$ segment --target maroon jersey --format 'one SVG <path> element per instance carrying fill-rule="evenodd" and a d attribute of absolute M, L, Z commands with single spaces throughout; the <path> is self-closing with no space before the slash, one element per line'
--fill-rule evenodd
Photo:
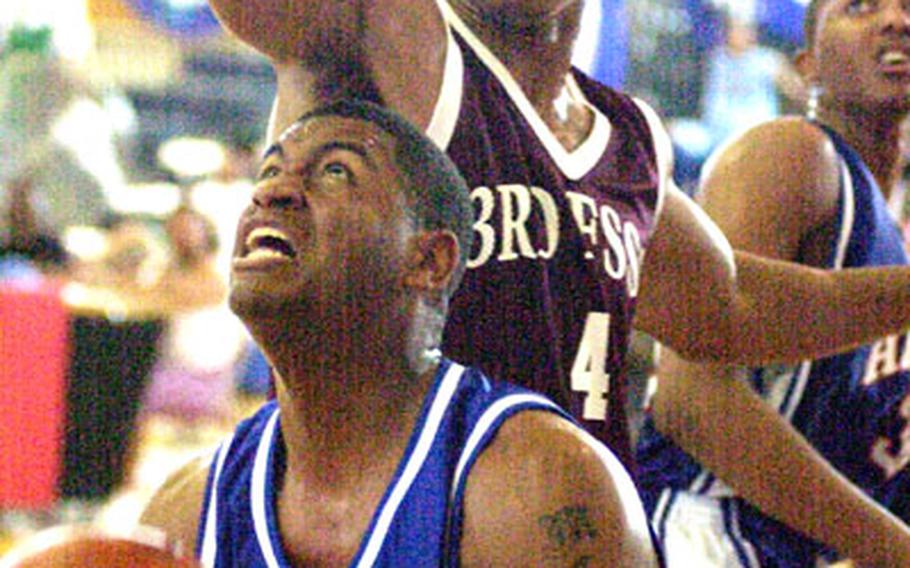
<path fill-rule="evenodd" d="M 654 229 L 661 195 L 661 175 L 649 120 L 639 103 L 575 72 L 566 80 L 574 98 L 588 102 L 596 117 L 591 133 L 577 149 L 568 153 L 546 126 L 507 71 L 448 8 L 442 6 L 451 34 L 443 88 L 428 133 L 445 150 L 466 177 L 475 209 L 474 241 L 464 281 L 453 299 L 442 350 L 454 360 L 479 367 L 489 375 L 546 394 L 569 411 L 632 468 L 625 412 L 624 360 L 629 341 L 644 252 Z"/>

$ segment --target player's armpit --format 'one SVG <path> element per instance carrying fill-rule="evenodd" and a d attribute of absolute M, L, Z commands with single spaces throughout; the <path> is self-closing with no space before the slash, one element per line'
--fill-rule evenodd
<path fill-rule="evenodd" d="M 627 566 L 644 567 L 654 565 L 654 553 L 644 512 L 631 480 L 614 456 L 602 445 L 573 424 L 552 413 L 532 411 L 521 413 L 506 422 L 491 444 L 480 457 L 467 479 L 461 549 L 461 563 L 466 566 L 549 566 L 572 567 Z"/>
<path fill-rule="evenodd" d="M 191 551 L 195 549 L 201 511 L 211 459 L 211 455 L 205 454 L 189 462 L 169 477 L 152 498 L 141 515 L 140 524 L 163 530 L 169 541 L 177 542 L 185 550 Z"/>

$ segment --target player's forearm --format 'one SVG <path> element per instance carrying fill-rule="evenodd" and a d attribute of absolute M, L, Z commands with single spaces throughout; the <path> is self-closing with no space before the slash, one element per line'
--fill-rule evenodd
<path fill-rule="evenodd" d="M 746 386 L 733 377 L 733 369 L 726 367 L 688 363 L 668 352 L 662 357 L 660 386 L 654 405 L 654 416 L 659 429 L 672 438 L 684 450 L 722 479 L 742 497 L 768 515 L 862 563 L 877 566 L 893 566 L 910 548 L 910 533 L 902 523 L 863 493 L 819 455 L 815 449 Z"/>
<path fill-rule="evenodd" d="M 346 37 L 350 46 L 358 21 L 357 13 L 359 3 L 339 1 L 326 2 L 318 0 L 209 0 L 209 3 L 222 25 L 240 40 L 276 61 L 308 58 L 314 51 L 322 49 L 328 53 L 334 46 L 327 45 Z"/>
<path fill-rule="evenodd" d="M 910 325 L 910 267 L 881 267 L 826 271 L 786 262 L 770 260 L 736 251 L 736 297 L 731 304 L 731 318 L 719 327 L 727 337 L 719 340 L 729 343 L 719 351 L 718 360 L 748 364 L 789 361 L 820 357 L 843 351 L 888 335 L 903 333 Z"/>

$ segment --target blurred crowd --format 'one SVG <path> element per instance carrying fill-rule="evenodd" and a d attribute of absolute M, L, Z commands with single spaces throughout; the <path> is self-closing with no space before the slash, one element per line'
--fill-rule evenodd
<path fill-rule="evenodd" d="M 48 28 L 15 28 L 7 33 L 0 54 L 0 288 L 5 302 L 48 293 L 57 298 L 69 324 L 61 352 L 67 356 L 64 377 L 62 466 L 54 502 L 25 495 L 11 503 L 0 502 L 0 552 L 6 534 L 13 535 L 63 521 L 88 520 L 129 481 L 142 428 L 151 421 L 168 423 L 173 437 L 189 442 L 207 428 L 225 429 L 237 419 L 238 399 L 262 397 L 268 386 L 268 366 L 226 304 L 226 267 L 238 205 L 246 202 L 250 191 L 255 148 L 225 139 L 221 158 L 210 171 L 188 175 L 172 171 L 172 199 L 162 206 L 151 189 L 137 190 L 136 199 L 149 200 L 151 207 L 116 207 L 109 197 L 111 185 L 125 185 L 115 114 L 124 112 L 125 98 L 113 113 L 101 94 L 56 55 Z M 3 375 L 2 391 L 30 389 L 31 377 Z M 22 322 L 4 321 L 6 333 L 16 325 L 40 326 L 43 313 L 25 313 Z M 29 444 L 30 440 L 16 440 L 13 428 L 5 428 L 0 445 Z M 70 132 L 71 123 L 79 124 L 77 133 Z"/>

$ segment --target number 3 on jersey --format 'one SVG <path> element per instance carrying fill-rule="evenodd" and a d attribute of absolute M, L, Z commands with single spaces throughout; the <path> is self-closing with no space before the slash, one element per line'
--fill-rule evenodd
<path fill-rule="evenodd" d="M 609 337 L 610 315 L 602 312 L 590 312 L 587 317 L 581 340 L 571 372 L 571 385 L 573 391 L 586 393 L 583 412 L 583 418 L 587 420 L 605 420 L 608 408 L 607 395 L 609 391 L 610 376 L 605 372 Z"/>

